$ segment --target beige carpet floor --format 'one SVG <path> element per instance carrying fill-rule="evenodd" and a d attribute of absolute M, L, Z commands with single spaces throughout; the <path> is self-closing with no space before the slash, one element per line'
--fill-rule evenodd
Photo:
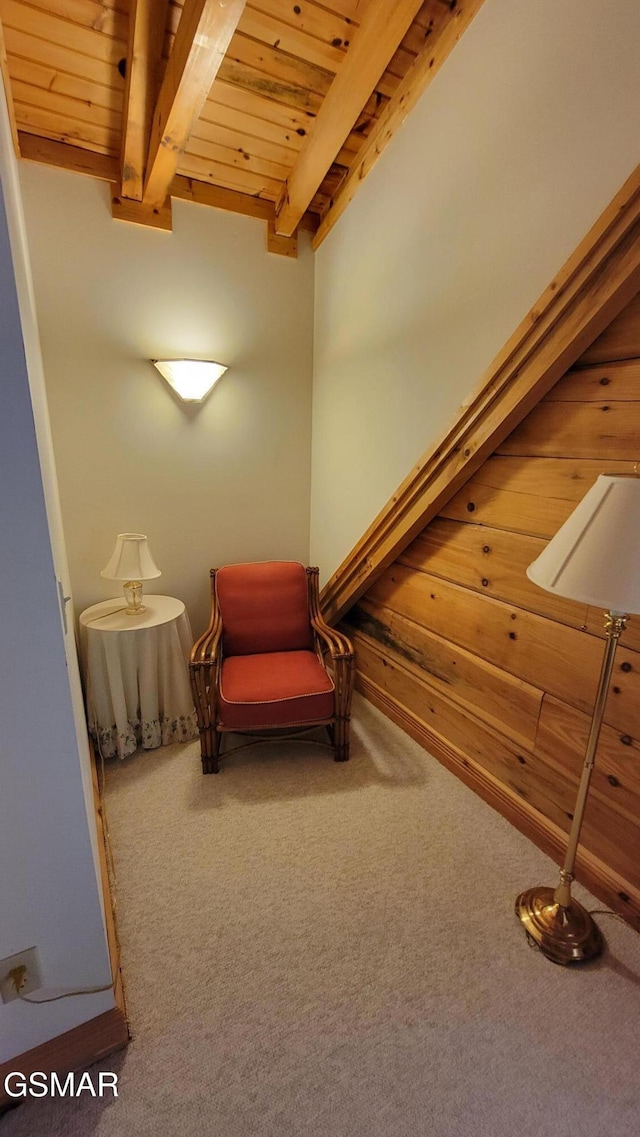
<path fill-rule="evenodd" d="M 628 1137 L 640 1130 L 640 938 L 611 917 L 599 919 L 609 942 L 606 956 L 596 964 L 573 970 L 556 967 L 530 948 L 512 912 L 516 892 L 535 883 L 555 883 L 556 871 L 546 857 L 369 705 L 357 700 L 352 761 L 336 765 L 325 748 L 292 742 L 251 747 L 229 758 L 218 778 L 200 776 L 197 743 L 140 753 L 108 767 L 108 810 L 116 862 L 119 927 L 133 1041 L 127 1052 L 100 1064 L 120 1074 L 119 1100 L 30 1101 L 6 1116 L 1 1126 L 6 1137 L 138 1137 L 143 1135 L 241 1137 L 467 1137 L 556 1137 L 560 1132 L 588 1137 Z M 582 902 L 603 907 L 579 889 Z"/>

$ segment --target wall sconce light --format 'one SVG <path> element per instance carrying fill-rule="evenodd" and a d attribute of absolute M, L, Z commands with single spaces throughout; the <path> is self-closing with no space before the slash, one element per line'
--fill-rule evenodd
<path fill-rule="evenodd" d="M 152 362 L 164 378 L 183 401 L 195 403 L 202 403 L 210 393 L 214 385 L 228 369 L 225 365 L 212 361 L 189 359 L 175 359 L 173 360 L 152 360 Z"/>

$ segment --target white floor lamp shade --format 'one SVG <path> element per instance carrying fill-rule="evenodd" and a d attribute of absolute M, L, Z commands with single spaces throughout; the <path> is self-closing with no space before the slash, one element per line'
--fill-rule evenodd
<path fill-rule="evenodd" d="M 629 614 L 640 612 L 640 476 L 603 474 L 599 476 L 590 490 L 536 560 L 527 568 L 527 574 L 532 581 L 548 591 L 607 610 Z"/>

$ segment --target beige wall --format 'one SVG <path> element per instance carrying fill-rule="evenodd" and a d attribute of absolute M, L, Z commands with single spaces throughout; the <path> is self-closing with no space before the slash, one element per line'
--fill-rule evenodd
<path fill-rule="evenodd" d="M 298 261 L 266 253 L 263 222 L 175 200 L 173 234 L 112 221 L 106 183 L 22 162 L 21 176 L 67 545 L 76 610 L 119 592 L 119 586 L 99 576 L 119 531 L 144 531 L 163 575 L 147 589 L 180 597 L 187 603 L 195 633 L 203 629 L 208 613 L 208 569 L 214 564 L 273 556 L 308 560 L 313 282 L 312 252 L 303 238 Z M 148 359 L 186 355 L 215 358 L 230 367 L 208 401 L 194 415 L 180 407 Z"/>
<path fill-rule="evenodd" d="M 640 4 L 635 0 L 535 0 L 485 0 L 483 7 L 316 256 L 311 557 L 326 578 L 344 558 L 432 440 L 440 434 L 500 348 L 638 162 Z"/>

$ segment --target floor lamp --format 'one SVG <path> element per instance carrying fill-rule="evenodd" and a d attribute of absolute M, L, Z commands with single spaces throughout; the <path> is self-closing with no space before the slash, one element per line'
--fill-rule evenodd
<path fill-rule="evenodd" d="M 635 474 L 623 475 L 600 475 L 593 486 L 541 554 L 527 569 L 527 575 L 536 584 L 549 591 L 605 610 L 606 645 L 576 804 L 563 867 L 557 888 L 535 887 L 522 893 L 516 900 L 516 913 L 530 936 L 544 954 L 556 963 L 567 964 L 586 961 L 599 955 L 603 948 L 602 936 L 590 913 L 571 896 L 576 854 L 618 640 L 631 613 L 640 613 L 640 477 Z"/>

